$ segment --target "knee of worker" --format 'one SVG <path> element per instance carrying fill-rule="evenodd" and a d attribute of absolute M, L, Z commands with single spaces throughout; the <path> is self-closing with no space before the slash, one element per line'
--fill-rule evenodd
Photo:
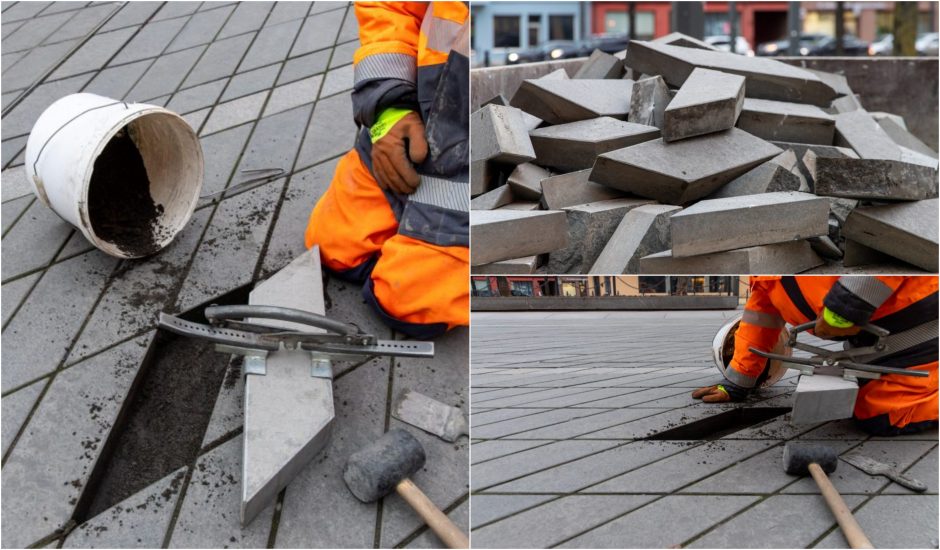
<path fill-rule="evenodd" d="M 383 245 L 380 257 L 372 272 L 371 278 L 363 292 L 388 325 L 412 337 L 431 338 L 457 326 L 469 325 L 469 250 L 465 247 L 439 247 L 404 235 L 395 235 Z"/>
<path fill-rule="evenodd" d="M 892 424 L 889 414 L 881 414 L 868 418 L 861 418 L 856 414 L 853 419 L 857 427 L 872 436 L 879 437 L 890 437 L 904 435 L 914 434 L 936 429 L 938 425 L 938 419 L 916 421 L 910 422 L 902 426 L 897 426 Z"/>
<path fill-rule="evenodd" d="M 340 159 L 330 185 L 317 202 L 309 217 L 305 233 L 305 244 L 307 248 L 319 246 L 323 265 L 332 271 L 340 274 L 353 271 L 362 271 L 362 266 L 371 263 L 385 241 L 397 232 L 397 222 L 385 196 L 359 158 L 358 154 L 354 149 Z"/>

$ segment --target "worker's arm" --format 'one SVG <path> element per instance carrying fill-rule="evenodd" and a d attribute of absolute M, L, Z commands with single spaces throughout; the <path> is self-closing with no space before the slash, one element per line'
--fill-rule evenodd
<path fill-rule="evenodd" d="M 824 310 L 819 314 L 814 331 L 815 335 L 822 338 L 834 338 L 854 335 L 860 331 L 860 327 L 868 323 L 873 314 L 900 286 L 906 278 L 899 276 L 843 276 L 835 283 L 824 298 Z"/>

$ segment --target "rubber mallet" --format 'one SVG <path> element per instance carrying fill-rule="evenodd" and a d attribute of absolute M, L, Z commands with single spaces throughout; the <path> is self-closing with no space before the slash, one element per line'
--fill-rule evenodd
<path fill-rule="evenodd" d="M 352 454 L 348 460 L 343 475 L 346 485 L 357 498 L 364 502 L 374 502 L 395 490 L 410 505 L 449 548 L 470 548 L 467 536 L 408 478 L 424 466 L 426 458 L 423 447 L 412 435 L 402 429 L 392 429 L 370 445 Z"/>
<path fill-rule="evenodd" d="M 844 534 L 851 548 L 874 548 L 840 495 L 826 475 L 835 471 L 838 463 L 838 454 L 832 449 L 825 446 L 791 442 L 785 445 L 783 456 L 784 469 L 787 474 L 800 476 L 811 475 L 815 481 Z"/>

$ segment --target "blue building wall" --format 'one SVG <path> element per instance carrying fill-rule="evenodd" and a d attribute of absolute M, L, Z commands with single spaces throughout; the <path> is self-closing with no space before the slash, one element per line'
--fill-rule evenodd
<path fill-rule="evenodd" d="M 490 51 L 490 65 L 504 64 L 506 54 L 516 48 L 494 48 L 494 16 L 518 16 L 520 20 L 520 49 L 529 48 L 528 25 L 529 15 L 540 15 L 542 23 L 539 32 L 539 44 L 549 40 L 549 26 L 548 21 L 550 15 L 570 15 L 574 17 L 574 40 L 580 40 L 585 37 L 585 29 L 590 29 L 590 2 L 550 2 L 478 1 L 471 2 L 471 11 L 473 28 L 472 43 L 475 54 L 473 61 L 477 65 L 483 65 L 485 52 Z"/>

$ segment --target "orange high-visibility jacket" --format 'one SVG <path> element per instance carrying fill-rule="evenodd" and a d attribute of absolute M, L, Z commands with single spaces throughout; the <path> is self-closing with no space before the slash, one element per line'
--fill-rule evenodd
<path fill-rule="evenodd" d="M 429 150 L 428 159 L 416 167 L 422 182 L 412 195 L 401 195 L 387 190 L 386 195 L 399 223 L 399 233 L 439 246 L 469 246 L 469 7 L 463 2 L 355 2 L 361 45 L 354 56 L 354 82 L 353 102 L 356 121 L 362 126 L 356 146 L 361 158 L 371 172 L 371 143 L 369 129 L 383 110 L 389 107 L 409 108 L 419 112 L 425 125 Z"/>
<path fill-rule="evenodd" d="M 735 354 L 726 375 L 730 382 L 746 388 L 754 387 L 766 364 L 766 360 L 749 351 L 749 347 L 765 351 L 771 351 L 785 324 L 797 325 L 815 320 L 825 307 L 858 325 L 869 323 L 891 331 L 892 337 L 904 333 L 911 335 L 927 333 L 928 337 L 916 337 L 888 355 L 871 359 L 873 364 L 930 371 L 930 377 L 920 378 L 897 375 L 883 375 L 880 379 L 866 383 L 860 389 L 855 411 L 857 417 L 863 419 L 888 413 L 892 425 L 903 426 L 910 422 L 937 419 L 938 387 L 937 360 L 938 278 L 930 276 L 844 276 L 763 277 L 751 276 L 751 291 L 740 326 L 735 334 Z M 860 345 L 869 345 L 864 340 L 867 336 L 861 334 L 856 342 Z"/>

